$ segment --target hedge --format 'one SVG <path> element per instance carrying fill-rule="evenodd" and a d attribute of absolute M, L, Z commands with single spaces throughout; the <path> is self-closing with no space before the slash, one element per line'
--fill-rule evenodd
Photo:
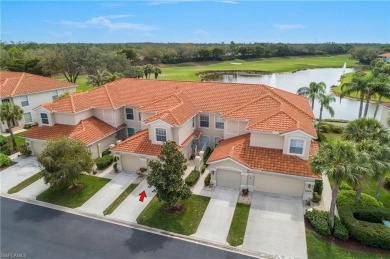
<path fill-rule="evenodd" d="M 323 189 L 323 181 L 321 180 L 315 180 L 314 191 L 315 192 L 316 192 L 320 195 L 322 195 Z"/>
<path fill-rule="evenodd" d="M 383 207 L 383 206 L 382 202 L 378 201 L 373 197 L 367 194 L 363 193 L 361 194 L 361 198 L 359 202 L 356 202 L 355 198 L 356 192 L 353 190 L 340 190 L 336 200 L 337 206 L 352 206 L 373 207 Z"/>
<path fill-rule="evenodd" d="M 188 186 L 192 186 L 195 185 L 198 180 L 200 176 L 200 172 L 198 170 L 194 170 L 186 177 L 185 182 Z"/>
<path fill-rule="evenodd" d="M 353 188 L 348 184 L 343 182 L 340 186 L 339 189 L 340 190 L 353 190 Z"/>
<path fill-rule="evenodd" d="M 385 179 L 385 181 L 388 187 L 390 188 L 390 176 L 387 176 Z"/>
<path fill-rule="evenodd" d="M 206 163 L 212 152 L 212 149 L 209 147 L 208 146 L 204 152 L 203 156 L 203 160 L 205 164 Z"/>
<path fill-rule="evenodd" d="M 4 167 L 11 165 L 13 163 L 11 159 L 6 155 L 2 153 L 0 153 L 0 166 L 1 168 Z"/>
<path fill-rule="evenodd" d="M 385 249 L 390 250 L 390 229 L 383 224 L 370 222 L 368 221 L 378 221 L 379 218 L 387 220 L 390 220 L 390 210 L 386 208 L 376 208 L 368 207 L 370 208 L 348 206 L 339 207 L 339 213 L 341 220 L 345 225 L 349 231 L 350 237 L 357 240 L 363 244 L 370 246 L 379 247 Z M 365 220 L 359 220 L 358 218 L 363 219 Z"/>
<path fill-rule="evenodd" d="M 211 177 L 211 173 L 210 173 L 205 177 L 204 182 L 205 186 L 209 186 L 210 184 Z"/>
<path fill-rule="evenodd" d="M 205 171 L 206 167 L 206 166 L 204 163 L 202 166 L 201 164 L 200 171 L 202 175 Z"/>
<path fill-rule="evenodd" d="M 320 234 L 324 236 L 329 236 L 333 233 L 329 227 L 328 222 L 328 212 L 324 211 L 321 211 L 314 209 L 310 211 L 309 210 L 305 212 L 305 217 L 310 223 L 316 231 Z M 333 236 L 338 239 L 343 240 L 348 240 L 349 236 L 348 230 L 347 229 L 341 222 L 339 218 L 335 216 L 334 221 L 334 225 Z"/>
<path fill-rule="evenodd" d="M 105 156 L 98 158 L 95 159 L 95 163 L 98 169 L 101 170 L 106 168 L 111 165 L 111 164 L 113 161 L 113 156 L 109 155 L 105 155 Z"/>

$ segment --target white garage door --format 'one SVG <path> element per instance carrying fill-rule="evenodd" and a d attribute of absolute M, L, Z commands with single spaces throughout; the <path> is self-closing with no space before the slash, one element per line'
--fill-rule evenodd
<path fill-rule="evenodd" d="M 45 143 L 47 142 L 36 141 L 33 141 L 31 142 L 33 154 L 37 156 L 40 155 L 45 147 Z"/>
<path fill-rule="evenodd" d="M 140 167 L 141 167 L 139 158 L 134 156 L 126 155 L 122 155 L 121 157 L 122 167 L 124 171 L 133 172 L 139 171 Z"/>
<path fill-rule="evenodd" d="M 302 197 L 304 189 L 304 181 L 302 180 L 292 178 L 288 177 L 276 176 L 272 175 L 256 174 L 255 177 L 254 190 L 259 191 L 279 194 L 292 196 L 297 197 Z"/>
<path fill-rule="evenodd" d="M 240 189 L 241 185 L 241 174 L 240 172 L 227 170 L 218 169 L 217 172 L 217 178 L 216 185 L 218 186 L 234 188 Z"/>

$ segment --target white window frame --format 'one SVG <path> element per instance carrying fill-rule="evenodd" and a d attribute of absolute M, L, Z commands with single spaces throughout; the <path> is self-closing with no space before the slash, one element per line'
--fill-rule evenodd
<path fill-rule="evenodd" d="M 40 113 L 40 118 L 41 124 L 45 125 L 49 125 L 50 123 L 49 117 L 47 113 Z M 44 119 L 44 118 L 42 118 L 42 114 L 44 114 L 48 117 L 46 118 L 45 119 L 46 121 L 47 119 L 47 123 L 44 123 Z"/>
<path fill-rule="evenodd" d="M 167 130 L 163 128 L 155 128 L 155 134 L 157 143 L 158 142 L 166 142 L 167 140 Z M 165 137 L 165 140 L 159 140 L 159 137 Z M 160 134 L 163 132 L 164 132 L 164 134 Z M 162 132 L 159 132 L 160 131 Z"/>
<path fill-rule="evenodd" d="M 200 114 L 199 119 L 199 127 L 202 128 L 209 128 L 210 126 L 210 115 L 206 114 Z M 206 127 L 207 126 L 202 126 L 202 116 L 205 117 L 207 116 L 208 120 L 208 126 Z"/>
<path fill-rule="evenodd" d="M 224 122 L 220 115 L 215 115 L 215 129 L 220 130 L 224 130 Z M 222 128 L 218 127 L 217 128 L 217 123 L 222 123 Z"/>
<path fill-rule="evenodd" d="M 50 93 L 52 93 L 52 99 L 55 100 L 58 98 L 58 90 L 54 90 Z"/>
<path fill-rule="evenodd" d="M 125 108 L 125 110 L 126 120 L 134 120 L 134 109 L 132 108 Z M 129 117 L 127 116 L 131 114 L 132 116 L 132 118 L 131 119 L 127 118 Z M 128 110 L 131 110 L 131 112 L 132 113 L 128 113 Z"/>
<path fill-rule="evenodd" d="M 26 95 L 22 96 L 20 96 L 20 99 L 21 107 L 28 107 L 29 105 L 29 103 L 28 96 Z M 27 102 L 27 104 L 25 105 L 22 104 L 25 102 Z M 25 100 L 22 99 L 25 98 Z"/>
<path fill-rule="evenodd" d="M 24 113 L 23 115 L 25 123 L 25 124 L 29 124 L 33 123 L 32 116 L 31 112 L 26 112 L 28 113 Z M 26 115 L 29 115 L 30 121 L 27 121 L 26 119 Z"/>
<path fill-rule="evenodd" d="M 304 156 L 305 152 L 306 140 L 301 138 L 290 138 L 289 141 L 288 150 L 288 154 L 300 156 Z M 294 153 L 290 152 L 292 141 L 302 141 L 303 144 L 302 148 L 302 152 L 301 154 L 297 153 Z"/>
<path fill-rule="evenodd" d="M 215 137 L 214 142 L 215 140 L 214 146 L 216 147 L 222 139 L 222 137 Z"/>

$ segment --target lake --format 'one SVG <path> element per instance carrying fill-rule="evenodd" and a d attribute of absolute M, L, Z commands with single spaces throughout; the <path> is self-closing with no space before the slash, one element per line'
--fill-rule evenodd
<path fill-rule="evenodd" d="M 344 68 L 321 68 L 317 69 L 311 69 L 294 72 L 269 74 L 264 75 L 258 74 L 234 74 L 214 75 L 205 79 L 208 81 L 216 81 L 230 83 L 264 84 L 294 93 L 301 87 L 308 87 L 311 82 L 323 82 L 328 86 L 327 91 L 331 93 L 331 85 L 340 85 L 340 79 L 344 72 Z M 359 106 L 359 102 L 355 100 L 345 98 L 340 101 L 340 97 L 336 97 L 336 102 L 331 104 L 335 112 L 334 118 L 352 120 L 358 118 Z M 376 105 L 371 104 L 369 108 L 368 116 L 373 118 L 374 111 Z M 314 106 L 314 113 L 316 117 L 319 117 L 319 104 L 316 102 Z M 323 118 L 331 118 L 330 114 L 324 110 L 323 114 Z M 354 72 L 354 69 L 349 69 L 345 69 L 345 73 Z M 379 118 L 382 110 L 380 108 L 376 117 Z"/>

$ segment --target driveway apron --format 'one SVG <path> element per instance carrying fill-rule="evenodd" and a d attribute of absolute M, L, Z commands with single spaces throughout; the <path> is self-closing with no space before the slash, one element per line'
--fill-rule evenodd
<path fill-rule="evenodd" d="M 43 178 L 41 178 L 25 188 L 15 194 L 18 196 L 19 196 L 30 199 L 36 199 L 37 196 L 48 189 L 50 185 L 46 185 Z"/>

